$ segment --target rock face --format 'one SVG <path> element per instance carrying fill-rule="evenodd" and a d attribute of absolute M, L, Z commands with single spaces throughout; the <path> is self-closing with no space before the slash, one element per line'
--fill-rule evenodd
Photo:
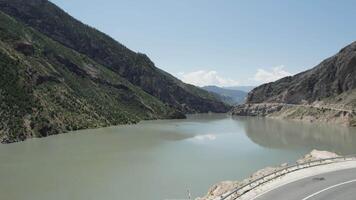
<path fill-rule="evenodd" d="M 148 93 L 184 113 L 203 112 L 227 112 L 230 108 L 207 92 L 191 85 L 185 84 L 169 74 L 157 68 L 151 60 L 144 54 L 134 52 L 124 46 L 105 34 L 100 32 L 95 29 L 88 26 L 75 19 L 47 0 L 0 0 L 0 10 L 13 17 L 17 20 L 33 28 L 59 43 L 84 55 L 101 65 L 111 70 Z"/>
<path fill-rule="evenodd" d="M 303 163 L 317 160 L 324 159 L 338 157 L 339 155 L 333 152 L 324 151 L 316 150 L 312 150 L 311 152 L 307 154 L 302 158 L 296 161 L 300 164 Z"/>
<path fill-rule="evenodd" d="M 246 105 L 234 108 L 232 113 L 238 115 L 259 115 L 266 116 L 274 113 L 274 117 L 278 117 L 278 113 L 284 118 L 312 121 L 323 121 L 354 125 L 355 121 L 356 95 L 356 41 L 344 48 L 335 55 L 325 60 L 312 69 L 298 74 L 294 76 L 286 77 L 274 82 L 268 83 L 255 88 L 247 95 Z M 324 111 L 329 112 L 326 117 Z"/>
<path fill-rule="evenodd" d="M 282 110 L 282 108 L 286 107 L 288 106 L 283 104 L 277 103 L 262 103 L 260 104 L 247 104 L 239 105 L 234 107 L 231 112 L 233 115 L 246 116 L 266 116 L 272 113 Z"/>
<path fill-rule="evenodd" d="M 5 143 L 20 141 L 33 137 L 42 137 L 74 130 L 132 123 L 147 119 L 158 119 L 185 118 L 185 113 L 200 112 L 225 112 L 230 108 L 209 93 L 196 87 L 183 83 L 167 73 L 155 67 L 148 57 L 142 54 L 133 52 L 104 34 L 76 20 L 47 0 L 0 0 L 0 138 L 0 142 Z"/>
<path fill-rule="evenodd" d="M 336 97 L 343 93 L 349 92 L 356 88 L 356 41 L 344 48 L 337 54 L 325 60 L 312 69 L 298 74 L 294 76 L 283 78 L 275 82 L 264 84 L 252 90 L 247 97 L 247 103 L 260 103 L 265 102 L 295 104 L 312 103 L 323 99 Z M 356 100 L 353 99 L 346 103 L 355 105 Z M 338 99 L 329 99 L 332 100 L 340 100 Z"/>

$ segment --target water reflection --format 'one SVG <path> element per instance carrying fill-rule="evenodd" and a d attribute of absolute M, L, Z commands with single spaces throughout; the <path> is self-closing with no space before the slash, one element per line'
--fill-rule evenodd
<path fill-rule="evenodd" d="M 311 148 L 333 151 L 342 154 L 352 154 L 356 153 L 356 128 L 345 127 L 337 125 L 321 124 L 314 124 L 302 122 L 298 122 L 265 118 L 260 118 L 248 117 L 242 118 L 234 118 L 239 121 L 244 128 L 247 135 L 253 142 L 267 148 L 286 149 Z"/>
<path fill-rule="evenodd" d="M 188 187 L 191 191 L 193 196 L 202 196 L 212 184 L 225 180 L 240 180 L 259 169 L 287 162 L 292 163 L 313 148 L 333 151 L 346 154 L 356 153 L 356 130 L 344 127 L 301 123 L 250 117 L 232 118 L 226 115 L 208 114 L 204 115 L 190 115 L 186 120 L 169 120 L 147 121 L 134 125 L 121 126 L 79 131 L 46 138 L 29 140 L 25 142 L 0 146 L 0 199 L 52 200 L 73 199 L 81 200 L 96 199 L 116 200 L 118 198 L 128 200 L 143 199 L 147 200 L 168 199 L 185 199 Z"/>

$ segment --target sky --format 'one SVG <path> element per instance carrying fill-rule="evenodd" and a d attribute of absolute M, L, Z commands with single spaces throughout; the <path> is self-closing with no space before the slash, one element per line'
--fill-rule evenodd
<path fill-rule="evenodd" d="M 200 86 L 209 85 L 227 86 L 244 85 L 257 85 L 301 72 L 313 67 L 328 57 L 336 53 L 343 47 L 356 40 L 356 27 L 353 23 L 356 18 L 356 0 L 346 0 L 331 1 L 323 0 L 233 0 L 89 0 L 50 0 L 79 20 L 106 33 L 132 50 L 147 54 L 157 66 L 186 82 Z"/>

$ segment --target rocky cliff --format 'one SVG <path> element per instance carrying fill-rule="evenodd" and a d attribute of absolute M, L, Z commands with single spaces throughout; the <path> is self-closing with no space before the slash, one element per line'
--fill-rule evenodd
<path fill-rule="evenodd" d="M 248 95 L 246 105 L 235 107 L 232 113 L 238 115 L 260 115 L 265 116 L 274 113 L 273 117 L 278 117 L 312 121 L 324 121 L 355 125 L 356 91 L 356 41 L 344 48 L 335 55 L 325 60 L 312 69 L 293 76 L 283 78 L 274 82 L 268 83 L 255 88 Z"/>

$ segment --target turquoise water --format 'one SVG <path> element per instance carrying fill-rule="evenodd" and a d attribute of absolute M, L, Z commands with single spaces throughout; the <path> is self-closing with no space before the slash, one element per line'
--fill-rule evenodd
<path fill-rule="evenodd" d="M 205 194 L 210 186 L 217 182 L 225 180 L 240 180 L 257 170 L 267 166 L 276 165 L 286 162 L 292 162 L 313 149 L 329 150 L 344 154 L 356 153 L 356 129 L 333 125 L 293 122 L 260 118 L 242 117 L 232 118 L 226 115 L 210 114 L 203 115 L 191 115 L 185 120 L 172 120 L 146 121 L 136 125 L 119 126 L 92 130 L 86 130 L 39 139 L 33 139 L 19 143 L 4 145 L 0 145 L 0 200 L 62 200 L 66 199 L 87 200 L 131 200 L 144 199 L 148 200 L 171 199 L 183 199 L 188 197 L 187 190 L 191 191 L 193 197 L 201 196 Z"/>

